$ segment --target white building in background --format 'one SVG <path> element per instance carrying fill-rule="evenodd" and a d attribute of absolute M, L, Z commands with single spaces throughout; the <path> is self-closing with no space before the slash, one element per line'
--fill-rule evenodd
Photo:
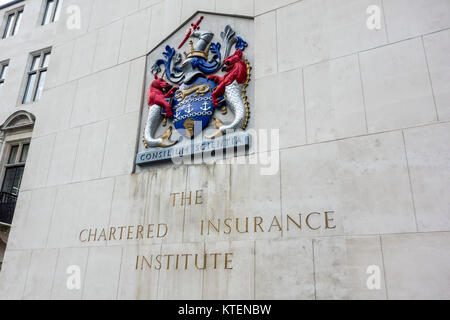
<path fill-rule="evenodd" d="M 0 119 L 1 143 L 0 166 L 0 299 L 385 299 L 450 298 L 450 2 L 446 0 L 231 0 L 29 0 L 12 2 L 0 7 Z M 169 161 L 139 165 L 139 155 L 150 150 L 142 141 L 148 113 L 146 91 L 153 79 L 152 67 L 168 46 L 176 48 L 190 24 L 198 21 L 202 15 L 201 28 L 215 33 L 206 57 L 219 41 L 225 47 L 219 33 L 228 23 L 248 45 L 242 52 L 252 68 L 246 87 L 250 111 L 246 132 L 256 132 L 245 155 L 229 159 L 245 161 L 243 165 L 221 160 L 206 164 L 175 164 Z M 274 129 L 279 131 L 279 144 L 261 145 Z M 226 123 L 232 121 L 233 111 L 224 116 L 218 108 L 213 116 Z M 180 49 L 180 59 L 189 59 L 190 43 Z M 160 125 L 154 134 L 160 135 L 168 129 Z M 174 129 L 171 140 L 184 134 Z M 212 119 L 209 128 L 220 122 Z"/>
<path fill-rule="evenodd" d="M 61 13 L 62 1 L 12 1 L 0 7 L 0 113 L 1 131 L 0 135 L 1 153 L 1 174 L 2 184 L 1 191 L 0 250 L 0 264 L 2 263 L 7 240 L 27 158 L 35 119 L 35 110 L 42 95 L 46 78 L 47 70 L 51 55 L 51 49 L 55 42 L 57 23 Z"/>

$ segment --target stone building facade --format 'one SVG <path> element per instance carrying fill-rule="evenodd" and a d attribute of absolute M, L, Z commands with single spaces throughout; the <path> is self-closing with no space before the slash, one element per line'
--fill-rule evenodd
<path fill-rule="evenodd" d="M 14 1 L 0 9 L 1 35 L 5 32 L 11 12 L 21 27 L 0 40 L 0 64 L 9 68 L 0 89 L 1 173 L 5 194 L 18 194 L 12 224 L 3 223 L 0 232 L 0 257 L 6 249 L 0 275 L 0 299 L 446 299 L 450 298 L 450 53 L 450 1 L 442 0 L 62 0 L 48 17 L 48 2 L 44 0 Z M 237 27 L 246 25 L 252 69 L 250 130 L 279 130 L 279 145 L 259 146 L 238 157 L 206 164 L 160 164 L 141 167 L 136 165 L 136 153 L 141 147 L 142 120 L 149 77 L 147 55 L 178 36 L 202 13 L 209 21 L 230 19 Z M 23 178 L 19 184 L 4 184 L 7 169 L 21 171 L 24 165 Z M 42 74 L 47 74 L 41 86 L 37 79 Z M 113 230 L 121 236 L 110 237 Z M 32 87 L 29 79 L 36 74 Z"/>

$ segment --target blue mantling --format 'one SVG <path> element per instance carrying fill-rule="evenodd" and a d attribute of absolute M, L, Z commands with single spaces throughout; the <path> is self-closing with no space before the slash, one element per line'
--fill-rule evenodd
<path fill-rule="evenodd" d="M 162 53 L 164 54 L 162 55 L 166 57 L 166 59 L 158 59 L 155 63 L 152 68 L 152 72 L 155 74 L 160 72 L 161 70 L 160 65 L 164 65 L 165 67 L 165 71 L 167 79 L 175 83 L 179 82 L 182 78 L 181 74 L 176 75 L 176 74 L 172 72 L 172 61 L 176 53 L 176 51 L 174 48 L 167 45 L 165 48 L 166 51 Z M 178 68 L 175 68 L 175 72 L 179 72 Z M 176 63 L 174 64 L 177 64 L 177 60 Z"/>
<path fill-rule="evenodd" d="M 212 60 L 214 60 L 218 62 L 220 65 L 221 59 L 221 51 L 220 53 L 221 48 L 221 44 L 218 42 L 216 43 L 211 43 L 211 46 L 210 51 L 214 54 Z"/>
<path fill-rule="evenodd" d="M 245 49 L 248 45 L 248 43 L 241 38 L 242 37 L 237 36 L 237 42 L 235 48 L 244 51 Z"/>
<path fill-rule="evenodd" d="M 216 61 L 212 63 L 208 63 L 204 58 L 199 57 L 195 57 L 190 59 L 190 61 L 194 69 L 198 69 L 205 74 L 209 74 L 213 73 L 217 71 L 220 65 L 221 64 Z"/>
<path fill-rule="evenodd" d="M 165 65 L 165 74 L 168 80 L 174 83 L 178 83 L 183 80 L 185 76 L 183 71 L 178 66 L 181 62 L 181 56 L 174 48 L 167 45 L 163 53 L 164 59 L 158 59 L 152 67 L 152 73 L 156 74 L 161 72 L 161 65 Z M 190 62 L 192 65 L 193 69 L 197 69 L 206 74 L 211 74 L 216 72 L 221 69 L 222 64 L 221 45 L 218 41 L 217 43 L 211 43 L 210 52 L 213 54 L 211 59 L 207 60 L 203 58 L 197 57 L 190 58 Z M 248 44 L 243 38 L 237 36 L 231 42 L 235 42 L 235 48 L 244 51 Z M 230 46 L 227 45 L 226 55 L 230 50 Z M 230 36 L 234 37 L 234 33 Z"/>

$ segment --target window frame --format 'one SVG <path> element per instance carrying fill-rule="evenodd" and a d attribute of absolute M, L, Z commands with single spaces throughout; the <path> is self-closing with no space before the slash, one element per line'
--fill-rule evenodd
<path fill-rule="evenodd" d="M 28 159 L 28 155 L 24 162 L 21 162 L 22 154 L 25 145 L 28 145 L 28 149 L 30 146 L 30 140 L 21 140 L 23 141 L 12 142 L 8 144 L 7 153 L 7 157 L 5 158 L 6 162 L 5 161 L 4 167 L 7 168 L 23 166 L 26 164 L 26 160 Z M 18 149 L 13 163 L 9 163 L 9 161 L 11 154 L 12 149 L 18 145 Z M 28 154 L 29 152 L 29 148 L 27 152 Z"/>
<path fill-rule="evenodd" d="M 1 35 L 1 39 L 6 39 L 15 36 L 19 31 L 21 24 L 23 16 L 24 10 L 24 6 L 22 6 L 9 11 L 5 13 L 3 26 Z M 11 28 L 9 19 L 12 15 L 12 17 L 11 24 L 12 22 Z"/>
<path fill-rule="evenodd" d="M 44 3 L 44 9 L 42 17 L 41 24 L 42 26 L 51 24 L 55 22 L 59 21 L 61 10 L 62 0 L 47 0 Z M 49 11 L 49 6 L 51 1 L 55 4 L 54 5 L 51 13 Z M 50 15 L 50 19 L 46 24 L 47 17 L 49 16 L 49 12 L 52 15 Z"/>
<path fill-rule="evenodd" d="M 51 55 L 52 48 L 48 48 L 41 50 L 30 54 L 30 58 L 27 72 L 25 78 L 25 86 L 22 99 L 22 104 L 28 104 L 36 102 L 40 100 L 40 96 L 36 101 L 37 92 L 38 94 L 38 89 L 41 79 L 41 74 L 48 72 L 48 63 L 47 66 L 44 65 L 45 59 L 44 59 L 47 54 Z M 30 76 L 35 74 L 35 78 L 29 102 L 26 99 L 29 88 Z M 33 63 L 36 58 L 39 58 L 39 64 L 35 70 L 33 70 Z"/>
<path fill-rule="evenodd" d="M 5 147 L 5 155 L 3 161 L 2 170 L 2 179 L 0 188 L 0 192 L 3 192 L 3 189 L 6 177 L 7 169 L 12 168 L 17 168 L 21 167 L 25 168 L 28 159 L 31 143 L 31 139 L 20 139 L 22 140 L 8 142 Z M 15 156 L 15 163 L 9 163 L 9 157 L 10 159 L 12 149 L 18 145 L 18 150 Z M 25 162 L 21 162 L 22 153 L 25 145 L 28 145 L 27 158 Z M 18 195 L 20 192 L 20 186 L 17 193 Z M 23 175 L 21 179 L 23 181 Z"/>
<path fill-rule="evenodd" d="M 7 73 L 5 75 L 5 67 L 7 68 L 6 70 L 8 73 L 9 67 L 9 60 L 5 60 L 7 61 L 1 61 L 0 64 L 0 94 L 2 90 L 3 85 L 4 87 L 5 79 L 6 79 L 5 77 Z"/>
<path fill-rule="evenodd" d="M 5 186 L 5 181 L 7 170 L 14 170 L 13 166 L 16 166 L 16 171 L 14 180 L 12 185 L 8 185 L 8 190 L 17 190 L 13 188 L 14 184 L 14 181 L 18 182 L 18 174 L 23 166 L 22 176 L 20 183 L 15 186 L 18 187 L 19 196 L 25 186 L 25 172 L 27 164 L 31 158 L 33 145 L 32 141 L 32 137 L 35 120 L 35 116 L 29 112 L 24 110 L 13 112 L 0 127 L 0 135 L 2 135 L 3 143 L 0 144 L 0 180 L 2 191 Z M 7 164 L 11 151 L 12 147 L 18 145 L 22 145 L 16 156 L 14 164 Z M 26 144 L 30 144 L 26 161 L 22 162 L 20 158 L 22 155 L 24 148 Z M 11 226 L 5 223 L 2 225 Z"/>

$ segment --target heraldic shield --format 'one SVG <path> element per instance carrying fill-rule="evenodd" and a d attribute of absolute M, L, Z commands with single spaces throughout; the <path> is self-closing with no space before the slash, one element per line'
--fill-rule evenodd
<path fill-rule="evenodd" d="M 214 111 L 212 93 L 216 87 L 216 83 L 203 77 L 199 77 L 191 85 L 182 84 L 175 93 L 174 106 L 175 111 L 173 123 L 176 130 L 182 135 L 190 139 L 200 133 L 207 127 L 212 115 Z"/>

